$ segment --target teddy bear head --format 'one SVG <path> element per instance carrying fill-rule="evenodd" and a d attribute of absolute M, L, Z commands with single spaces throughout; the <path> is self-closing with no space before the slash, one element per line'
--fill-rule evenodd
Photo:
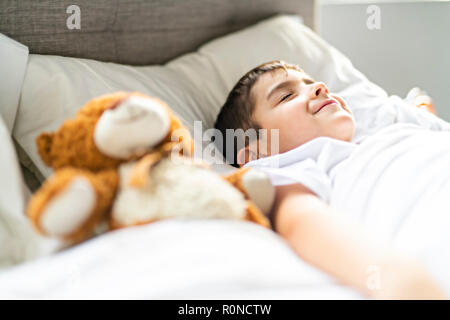
<path fill-rule="evenodd" d="M 166 104 L 161 100 L 138 93 L 119 92 L 102 96 L 94 99 L 85 104 L 77 113 L 74 119 L 66 120 L 56 132 L 41 134 L 37 139 L 38 152 L 45 164 L 55 169 L 66 167 L 73 167 L 97 171 L 112 168 L 116 168 L 122 163 L 138 159 L 166 143 L 173 143 L 174 139 L 180 143 L 179 152 L 190 155 L 193 151 L 193 143 L 188 130 L 181 123 Z"/>

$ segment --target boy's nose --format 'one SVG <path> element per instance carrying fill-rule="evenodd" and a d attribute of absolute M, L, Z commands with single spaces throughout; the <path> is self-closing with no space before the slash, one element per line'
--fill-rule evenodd
<path fill-rule="evenodd" d="M 311 92 L 312 99 L 313 98 L 318 97 L 321 93 L 324 94 L 322 93 L 328 94 L 329 92 L 329 91 L 326 85 L 322 82 L 317 82 L 313 84 L 310 92 Z"/>

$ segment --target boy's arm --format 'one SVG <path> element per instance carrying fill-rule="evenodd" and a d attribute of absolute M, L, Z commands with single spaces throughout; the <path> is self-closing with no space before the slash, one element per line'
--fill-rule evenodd
<path fill-rule="evenodd" d="M 421 266 L 415 262 L 396 255 L 387 248 L 375 243 L 371 243 L 358 226 L 343 220 L 343 216 L 338 214 L 308 189 L 300 184 L 289 185 L 277 187 L 277 198 L 274 209 L 274 222 L 276 231 L 291 245 L 298 255 L 308 262 L 333 276 L 343 283 L 349 285 L 374 298 L 390 299 L 394 298 L 407 299 L 445 298 L 442 292 Z"/>
<path fill-rule="evenodd" d="M 400 98 L 400 97 L 394 95 L 390 97 L 391 103 L 389 104 L 389 108 L 393 107 L 393 110 L 386 110 L 387 114 L 393 111 L 395 115 L 394 123 L 407 123 L 416 124 L 422 127 L 427 128 L 433 131 L 450 131 L 450 122 L 447 121 L 441 118 L 432 112 L 427 111 L 423 110 L 423 106 L 417 105 L 416 106 L 416 102 L 409 102 Z"/>

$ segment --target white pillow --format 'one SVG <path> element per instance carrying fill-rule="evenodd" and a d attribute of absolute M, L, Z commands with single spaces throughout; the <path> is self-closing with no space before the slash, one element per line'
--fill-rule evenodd
<path fill-rule="evenodd" d="M 134 67 L 90 60 L 54 56 L 30 55 L 14 132 L 14 137 L 44 175 L 48 176 L 51 172 L 41 161 L 36 150 L 35 139 L 40 132 L 56 130 L 66 118 L 73 117 L 78 109 L 88 100 L 99 95 L 120 90 L 129 90 L 138 91 L 159 97 L 167 102 L 192 131 L 195 120 L 202 120 L 204 130 L 212 127 L 229 91 L 235 83 L 244 73 L 263 62 L 278 59 L 297 64 L 317 80 L 325 81 L 332 91 L 340 93 L 346 98 L 351 107 L 365 107 L 376 104 L 376 100 L 386 97 L 386 93 L 368 80 L 352 66 L 349 60 L 301 23 L 297 16 L 275 16 L 241 31 L 217 39 L 202 46 L 197 52 L 184 55 L 162 66 Z"/>
<path fill-rule="evenodd" d="M 3 119 L 10 133 L 11 132 L 14 124 L 17 109 L 23 80 L 26 68 L 28 56 L 28 48 L 20 43 L 1 34 L 0 35 L 0 67 L 2 79 L 0 82 L 0 115 Z"/>
<path fill-rule="evenodd" d="M 10 135 L 10 134 L 1 116 L 0 117 L 0 144 L 1 148 L 0 165 L 0 209 L 16 216 L 22 216 L 24 211 L 25 193 L 20 167 Z M 0 217 L 2 214 L 0 211 Z"/>

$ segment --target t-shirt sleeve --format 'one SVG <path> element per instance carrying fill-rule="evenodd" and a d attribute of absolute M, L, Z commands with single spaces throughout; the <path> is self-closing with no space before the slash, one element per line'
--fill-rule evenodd
<path fill-rule="evenodd" d="M 297 162 L 281 168 L 258 166 L 257 169 L 263 171 L 268 174 L 274 186 L 278 186 L 299 183 L 306 187 L 316 194 L 322 200 L 329 204 L 331 195 L 331 180 L 324 170 L 320 168 L 318 164 L 312 159 L 305 159 L 305 160 Z"/>

